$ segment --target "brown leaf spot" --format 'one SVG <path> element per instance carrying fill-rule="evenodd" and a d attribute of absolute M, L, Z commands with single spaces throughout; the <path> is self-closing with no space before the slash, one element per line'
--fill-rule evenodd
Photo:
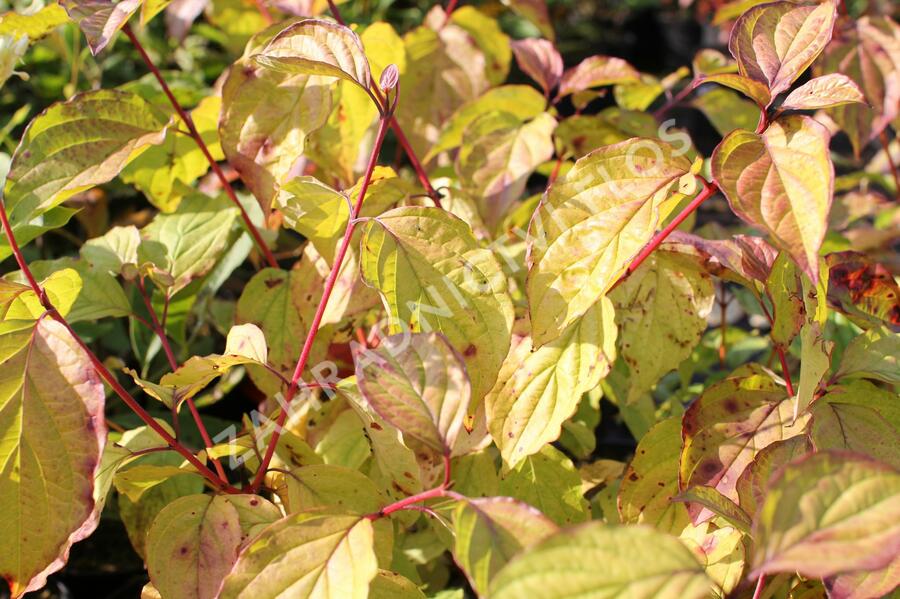
<path fill-rule="evenodd" d="M 270 289 L 276 287 L 284 282 L 284 280 L 282 279 L 274 278 L 272 279 L 267 279 L 265 282 L 266 287 Z"/>
<path fill-rule="evenodd" d="M 463 355 L 466 357 L 470 357 L 475 356 L 477 352 L 477 347 L 473 344 L 471 344 L 464 350 Z"/>

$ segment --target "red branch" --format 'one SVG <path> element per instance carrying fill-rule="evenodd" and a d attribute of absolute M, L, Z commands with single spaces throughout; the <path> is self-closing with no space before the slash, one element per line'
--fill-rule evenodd
<path fill-rule="evenodd" d="M 354 232 L 363 202 L 371 180 L 390 120 L 390 113 L 385 113 L 381 117 L 375 143 L 371 152 L 366 170 L 356 203 L 349 218 L 342 241 L 323 289 L 323 293 L 296 365 L 271 437 L 258 470 L 251 485 L 253 492 L 260 488 L 274 453 L 281 432 L 287 419 L 289 406 L 301 385 L 301 378 L 308 360 L 326 308 L 340 271 Z"/>
<path fill-rule="evenodd" d="M 206 158 L 211 168 L 219 180 L 226 194 L 232 202 L 239 210 L 246 228 L 254 240 L 256 245 L 265 258 L 270 267 L 278 268 L 277 262 L 244 208 L 223 171 L 211 154 L 209 150 L 195 126 L 193 120 L 180 104 L 163 78 L 161 73 L 147 53 L 135 35 L 127 22 L 122 29 L 141 56 L 144 62 L 156 79 L 176 112 L 188 128 L 188 132 Z"/>
<path fill-rule="evenodd" d="M 115 377 L 89 348 L 55 307 L 33 276 L 16 241 L 6 213 L 5 203 L 0 198 L 0 220 L 16 262 L 50 317 L 62 324 L 88 357 L 97 373 L 144 423 L 153 430 L 173 449 L 183 456 L 203 476 L 218 490 L 228 493 L 239 493 L 239 491 L 222 480 L 186 448 L 171 435 L 121 386 Z"/>

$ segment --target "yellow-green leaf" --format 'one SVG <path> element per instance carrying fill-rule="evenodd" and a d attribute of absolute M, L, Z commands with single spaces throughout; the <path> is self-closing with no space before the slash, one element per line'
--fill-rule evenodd
<path fill-rule="evenodd" d="M 239 549 L 263 527 L 279 519 L 282 515 L 275 505 L 263 498 L 253 495 L 190 495 L 178 499 L 164 508 L 155 519 L 147 534 L 147 570 L 152 582 L 162 597 L 177 597 L 187 599 L 212 599 L 216 597 L 223 580 L 235 563 Z"/>
<path fill-rule="evenodd" d="M 845 75 L 838 73 L 833 73 L 812 79 L 790 93 L 781 105 L 781 109 L 811 110 L 823 108 L 829 108 L 850 103 L 866 103 L 863 93 L 855 82 Z"/>
<path fill-rule="evenodd" d="M 234 568 L 225 580 L 219 596 L 223 599 L 245 598 L 266 599 L 279 597 L 297 599 L 365 599 L 368 594 L 369 584 L 379 571 L 373 547 L 373 530 L 371 521 L 364 517 L 320 510 L 312 510 L 291 515 L 270 525 L 240 554 Z"/>
<path fill-rule="evenodd" d="M 0 532 L 7 549 L 0 552 L 0 575 L 8 584 L 13 598 L 43 587 L 48 575 L 64 567 L 71 546 L 91 534 L 98 524 L 99 514 L 93 496 L 94 482 L 106 436 L 103 386 L 87 356 L 64 326 L 48 317 L 37 321 L 2 321 L 0 326 L 0 428 L 5 432 L 0 443 L 0 461 L 3 483 L 0 487 Z"/>
<path fill-rule="evenodd" d="M 229 70 L 222 88 L 222 110 L 219 123 L 222 149 L 228 161 L 237 171 L 264 208 L 268 209 L 274 194 L 304 151 L 307 136 L 325 123 L 331 112 L 331 96 L 327 82 L 318 77 L 302 74 L 293 74 L 259 67 L 250 59 L 281 29 L 279 24 L 259 34 L 249 44 L 242 57 Z"/>
<path fill-rule="evenodd" d="M 536 508 L 547 517 L 561 526 L 582 522 L 590 518 L 589 506 L 582 493 L 582 480 L 570 459 L 551 445 L 545 445 L 540 452 L 527 457 L 519 462 L 517 466 L 501 475 L 499 491 L 501 495 L 509 496 L 524 502 Z"/>
<path fill-rule="evenodd" d="M 723 73 L 708 76 L 696 81 L 695 86 L 705 83 L 716 83 L 740 92 L 752 100 L 760 107 L 767 107 L 771 101 L 771 95 L 768 88 L 760 82 L 745 76 L 731 73 Z"/>
<path fill-rule="evenodd" d="M 677 154 L 672 146 L 655 140 L 636 138 L 631 140 L 598 149 L 577 162 L 571 170 L 553 184 L 533 217 L 528 234 L 530 268 L 527 280 L 527 291 L 534 343 L 539 346 L 558 337 L 565 328 L 583 313 L 611 288 L 630 261 L 651 238 L 661 217 L 661 207 L 680 178 L 690 171 L 690 162 L 685 156 Z"/>
<path fill-rule="evenodd" d="M 763 505 L 754 522 L 754 538 L 758 546 L 753 562 L 756 573 L 796 572 L 806 577 L 824 577 L 857 570 L 873 570 L 887 566 L 900 550 L 900 474 L 895 469 L 866 458 L 843 452 L 820 452 L 790 464 L 774 477 Z"/>
<path fill-rule="evenodd" d="M 653 387 L 664 374 L 674 369 L 691 354 L 707 327 L 706 317 L 711 312 L 715 298 L 715 290 L 710 276 L 681 259 L 677 252 L 658 250 L 610 294 L 616 309 L 616 321 L 620 328 L 622 358 L 627 362 L 631 374 L 626 402 L 633 402 Z"/>
<path fill-rule="evenodd" d="M 833 0 L 827 0 L 821 3 L 801 4 L 783 1 L 752 7 L 738 19 L 733 28 L 728 48 L 737 61 L 741 75 L 745 76 L 765 84 L 773 97 L 784 91 L 808 68 L 829 42 L 837 15 L 836 4 Z"/>
<path fill-rule="evenodd" d="M 434 208 L 404 207 L 389 211 L 368 224 L 362 240 L 361 272 L 366 282 L 380 292 L 390 315 L 392 333 L 404 330 L 441 332 L 464 359 L 472 387 L 473 408 L 491 388 L 509 349 L 513 317 L 512 303 L 508 294 L 506 278 L 497 259 L 491 251 L 480 246 L 466 223 L 442 210 Z"/>
<path fill-rule="evenodd" d="M 900 384 L 900 335 L 892 331 L 885 326 L 881 326 L 869 330 L 853 339 L 844 351 L 835 379 L 846 378 L 869 378 L 883 381 L 893 384 Z"/>
<path fill-rule="evenodd" d="M 48 4 L 33 14 L 24 14 L 14 11 L 9 11 L 0 16 L 0 35 L 10 35 L 17 39 L 27 36 L 29 42 L 33 42 L 42 38 L 61 25 L 69 21 L 68 15 L 61 5 L 55 4 Z"/>
<path fill-rule="evenodd" d="M 515 343 L 498 376 L 497 384 L 485 398 L 489 430 L 507 465 L 512 468 L 522 459 L 539 451 L 545 444 L 558 440 L 563 424 L 577 409 L 582 394 L 593 389 L 608 372 L 614 360 L 617 334 L 613 306 L 609 299 L 603 297 L 580 318 L 571 324 L 558 339 L 532 352 L 530 338 L 521 338 Z"/>
<path fill-rule="evenodd" d="M 498 21 L 473 6 L 462 6 L 451 13 L 447 26 L 458 27 L 467 33 L 484 54 L 484 73 L 491 86 L 501 85 L 507 78 L 512 57 L 511 40 L 502 30 Z"/>
<path fill-rule="evenodd" d="M 426 597 L 417 585 L 407 578 L 395 572 L 387 570 L 380 570 L 370 584 L 368 599 L 426 599 Z"/>
<path fill-rule="evenodd" d="M 166 118 L 151 105 L 135 94 L 113 90 L 99 90 L 80 94 L 65 102 L 52 105 L 29 124 L 13 158 L 4 193 L 10 221 L 16 233 L 38 216 L 57 206 L 73 194 L 95 185 L 107 182 L 117 175 L 123 167 L 147 146 L 161 141 Z M 0 256 L 9 255 L 8 243 L 4 240 L 0 246 Z"/>
<path fill-rule="evenodd" d="M 380 416 L 407 435 L 413 437 L 440 454 L 449 456 L 462 427 L 468 410 L 471 390 L 462 359 L 441 335 L 430 333 L 426 334 L 400 334 L 386 337 L 376 349 L 360 352 L 355 356 L 357 385 L 369 404 Z"/>
<path fill-rule="evenodd" d="M 344 79 L 354 82 L 364 89 L 368 89 L 371 83 L 371 73 L 362 43 L 357 35 L 350 29 L 334 22 L 316 19 L 306 19 L 290 25 L 275 36 L 259 53 L 252 56 L 252 60 L 265 67 L 292 74 L 316 75 Z"/>
<path fill-rule="evenodd" d="M 813 282 L 818 281 L 818 253 L 827 229 L 827 219 L 832 200 L 834 180 L 834 170 L 828 151 L 830 135 L 824 127 L 809 117 L 794 115 L 776 119 L 762 135 L 737 129 L 719 144 L 712 157 L 712 174 L 728 199 L 733 211 L 747 223 L 765 230 L 782 249 L 786 250 Z"/>
<path fill-rule="evenodd" d="M 565 599 L 584 596 L 594 599 L 701 599 L 709 596 L 712 583 L 690 550 L 675 538 L 643 526 L 619 527 L 593 523 L 557 533 L 511 562 L 499 574 L 491 585 L 489 595 L 493 599 L 520 599 L 524 597 L 539 597 L 543 599 Z"/>
<path fill-rule="evenodd" d="M 841 402 L 841 394 L 827 394 L 815 402 L 812 409 L 812 421 L 809 433 L 811 441 L 817 450 L 844 450 L 868 456 L 900 470 L 900 433 L 879 412 L 874 401 L 872 406 Z"/>
<path fill-rule="evenodd" d="M 483 594 L 498 571 L 516 555 L 556 532 L 558 528 L 552 521 L 531 506 L 507 497 L 489 497 L 458 502 L 453 512 L 454 545 L 453 550 L 454 557 L 476 591 Z"/>

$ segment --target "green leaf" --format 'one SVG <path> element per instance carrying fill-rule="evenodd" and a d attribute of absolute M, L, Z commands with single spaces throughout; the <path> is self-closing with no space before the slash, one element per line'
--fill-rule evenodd
<path fill-rule="evenodd" d="M 503 4 L 509 7 L 516 13 L 531 22 L 540 32 L 542 36 L 552 41 L 555 39 L 555 33 L 545 0 L 501 0 Z"/>
<path fill-rule="evenodd" d="M 379 570 L 377 575 L 370 584 L 369 590 L 368 599 L 426 599 L 426 597 L 416 584 L 398 573 L 386 570 Z"/>
<path fill-rule="evenodd" d="M 316 19 L 307 19 L 289 25 L 279 33 L 257 54 L 253 55 L 251 59 L 264 67 L 291 74 L 315 75 L 343 79 L 356 83 L 367 91 L 371 83 L 371 73 L 362 43 L 359 38 L 351 29 L 333 22 Z"/>
<path fill-rule="evenodd" d="M 723 73 L 705 77 L 696 81 L 695 86 L 705 83 L 716 83 L 735 90 L 741 93 L 752 100 L 761 108 L 767 107 L 771 101 L 771 97 L 769 89 L 763 84 L 746 76 L 730 73 Z"/>
<path fill-rule="evenodd" d="M 511 124 L 498 129 L 486 131 L 480 129 L 483 118 L 473 121 L 465 131 L 462 146 L 455 163 L 455 169 L 464 191 L 475 199 L 485 224 L 492 229 L 499 224 L 525 191 L 527 180 L 538 166 L 552 158 L 554 150 L 552 135 L 557 123 L 555 119 L 547 113 L 542 113 L 526 124 Z M 489 113 L 484 117 L 491 118 L 493 114 Z"/>
<path fill-rule="evenodd" d="M 589 520 L 589 506 L 582 494 L 580 476 L 571 461 L 562 452 L 547 444 L 540 452 L 527 457 L 514 468 L 503 474 L 500 481 L 500 494 L 512 497 L 532 506 L 561 526 Z"/>
<path fill-rule="evenodd" d="M 259 67 L 251 59 L 280 29 L 281 25 L 275 25 L 256 36 L 249 44 L 242 57 L 228 71 L 222 89 L 222 110 L 219 123 L 222 149 L 229 163 L 234 167 L 265 210 L 267 210 L 276 191 L 304 151 L 308 135 L 326 123 L 332 107 L 328 82 L 314 76 L 288 73 Z"/>
<path fill-rule="evenodd" d="M 137 95 L 115 90 L 99 90 L 80 94 L 65 102 L 53 104 L 30 123 L 14 155 L 4 194 L 10 221 L 17 236 L 21 229 L 77 192 L 112 180 L 128 162 L 149 145 L 161 142 L 165 117 Z M 0 248 L 0 257 L 9 255 L 9 245 L 5 240 Z"/>
<path fill-rule="evenodd" d="M 733 211 L 748 224 L 764 229 L 782 249 L 786 250 L 813 282 L 818 281 L 818 255 L 827 227 L 827 219 L 833 195 L 834 173 L 828 150 L 830 135 L 824 127 L 809 117 L 794 115 L 780 118 L 771 123 L 762 135 L 740 130 L 733 132 L 722 141 L 713 153 L 712 162 L 713 177 L 728 199 Z"/>
<path fill-rule="evenodd" d="M 698 485 L 713 487 L 731 501 L 738 501 L 736 485 L 738 479 L 760 450 L 771 444 L 803 433 L 808 417 L 793 418 L 793 403 L 784 390 L 759 366 L 751 364 L 737 370 L 724 380 L 709 387 L 685 412 L 682 425 L 684 442 L 681 457 L 679 485 L 682 490 Z M 709 515 L 699 510 L 692 510 L 692 517 L 697 521 L 707 519 Z"/>
<path fill-rule="evenodd" d="M 858 85 L 848 77 L 839 73 L 833 73 L 812 79 L 800 87 L 791 92 L 781 105 L 780 109 L 811 110 L 833 107 L 851 103 L 857 103 L 866 104 L 863 94 Z"/>
<path fill-rule="evenodd" d="M 527 39 L 513 41 L 511 45 L 517 64 L 521 70 L 539 84 L 547 96 L 560 83 L 564 68 L 563 59 L 551 40 L 529 38 Z"/>
<path fill-rule="evenodd" d="M 842 452 L 821 452 L 791 463 L 773 478 L 765 501 L 754 522 L 754 536 L 758 548 L 752 562 L 756 573 L 796 572 L 807 577 L 827 577 L 839 573 L 882 568 L 892 561 L 900 548 L 900 474 L 894 469 L 869 459 Z"/>
<path fill-rule="evenodd" d="M 883 417 L 875 407 L 841 402 L 841 394 L 829 394 L 816 401 L 812 410 L 812 421 L 809 434 L 813 444 L 818 451 L 827 450 L 845 450 L 871 457 L 900 470 L 900 432 Z"/>
<path fill-rule="evenodd" d="M 158 214 L 142 231 L 143 238 L 160 243 L 165 247 L 170 261 L 168 270 L 174 281 L 168 292 L 172 296 L 195 280 L 210 272 L 228 246 L 232 229 L 239 217 L 239 210 L 224 197 L 214 199 L 197 193 L 182 200 L 176 211 L 170 214 Z"/>
<path fill-rule="evenodd" d="M 466 223 L 438 208 L 405 207 L 392 210 L 367 224 L 362 242 L 361 270 L 364 280 L 380 292 L 388 309 L 391 331 L 440 331 L 462 356 L 472 385 L 473 406 L 478 404 L 493 385 L 510 345 L 513 309 L 507 290 L 507 281 L 497 260 L 491 251 L 480 246 Z"/>
<path fill-rule="evenodd" d="M 371 407 L 384 419 L 407 435 L 415 438 L 440 454 L 449 456 L 464 422 L 468 410 L 471 391 L 464 363 L 444 337 L 435 333 L 406 335 L 402 334 L 386 337 L 376 349 L 360 352 L 355 357 L 357 385 Z"/>
<path fill-rule="evenodd" d="M 784 348 L 789 347 L 803 325 L 804 319 L 803 284 L 797 266 L 791 261 L 786 253 L 780 252 L 772 265 L 769 273 L 765 280 L 765 291 L 772 304 L 772 316 L 773 320 L 770 332 L 770 337 L 774 343 Z"/>
<path fill-rule="evenodd" d="M 753 103 L 728 90 L 720 88 L 714 88 L 692 99 L 690 104 L 702 112 L 721 136 L 726 136 L 736 129 L 755 130 L 760 118 L 760 111 Z"/>
<path fill-rule="evenodd" d="M 557 150 L 557 154 L 573 158 L 579 158 L 601 147 L 625 141 L 635 136 L 652 137 L 656 135 L 658 125 L 650 114 L 639 112 L 622 110 L 611 106 L 595 115 L 574 115 L 561 121 L 554 134 Z"/>
<path fill-rule="evenodd" d="M 616 330 L 613 306 L 609 299 L 603 297 L 580 318 L 571 324 L 558 339 L 532 352 L 530 338 L 521 338 L 512 348 L 498 376 L 497 382 L 485 400 L 489 430 L 507 465 L 513 467 L 526 457 L 538 452 L 545 445 L 558 439 L 564 422 L 576 411 L 582 394 L 593 389 L 608 372 L 615 357 Z"/>
<path fill-rule="evenodd" d="M 798 4 L 791 2 L 775 2 L 750 8 L 735 22 L 728 48 L 737 61 L 740 74 L 765 84 L 774 97 L 786 90 L 811 64 L 831 39 L 832 31 L 837 16 L 836 3 L 832 0 L 828 0 L 819 4 Z"/>
<path fill-rule="evenodd" d="M 110 0 L 67 0 L 61 3 L 68 13 L 70 19 L 76 22 L 86 37 L 92 54 L 96 56 L 110 43 L 115 35 L 126 23 L 142 4 L 141 0 L 124 0 L 117 2 Z"/>
<path fill-rule="evenodd" d="M 454 538 L 453 555 L 475 591 L 482 594 L 486 591 L 491 580 L 515 555 L 541 541 L 558 530 L 556 525 L 533 507 L 507 497 L 491 497 L 482 499 L 473 499 L 458 502 L 453 512 L 453 524 Z"/>
<path fill-rule="evenodd" d="M 43 587 L 48 575 L 64 567 L 71 546 L 91 534 L 99 522 L 99 513 L 93 497 L 94 477 L 98 470 L 106 435 L 103 386 L 83 349 L 63 326 L 50 318 L 34 321 L 3 320 L 0 324 L 0 427 L 4 432 L 0 445 L 3 483 L 0 487 L 0 505 L 3 515 L 0 531 L 8 547 L 19 549 L 0 552 L 0 574 L 7 581 L 13 598 Z"/>
<path fill-rule="evenodd" d="M 834 377 L 835 379 L 848 378 L 869 378 L 883 381 L 893 384 L 900 384 L 900 364 L 897 359 L 900 354 L 900 336 L 883 326 L 871 329 L 853 339 L 845 350 L 841 358 L 840 366 Z"/>
<path fill-rule="evenodd" d="M 493 599 L 518 599 L 524 597 L 540 597 L 544 599 L 561 599 L 581 596 L 602 599 L 612 598 L 635 599 L 699 599 L 708 597 L 712 584 L 691 552 L 675 538 L 642 526 L 620 527 L 593 523 L 561 531 L 511 562 L 491 584 L 489 596 Z"/>
<path fill-rule="evenodd" d="M 147 533 L 147 568 L 151 581 L 163 597 L 182 597 L 186 599 L 203 599 L 215 597 L 224 578 L 235 563 L 238 551 L 258 530 L 282 517 L 278 508 L 264 498 L 252 495 L 191 495 L 178 499 L 164 508 L 156 518 Z"/>
<path fill-rule="evenodd" d="M 239 556 L 234 568 L 225 580 L 219 596 L 223 599 L 251 597 L 262 599 L 286 596 L 298 599 L 366 599 L 370 583 L 379 571 L 373 547 L 373 525 L 366 517 L 314 510 L 294 514 L 276 522 L 264 530 Z"/>
<path fill-rule="evenodd" d="M 681 450 L 681 420 L 677 417 L 670 417 L 653 426 L 639 441 L 633 458 L 624 472 L 618 494 L 618 511 L 623 524 L 648 524 L 662 531 L 678 534 L 690 523 L 685 505 L 671 501 L 679 493 L 678 484 L 679 457 Z"/>
<path fill-rule="evenodd" d="M 202 477 L 189 465 L 183 464 L 179 466 L 173 465 L 137 464 L 130 468 L 117 472 L 113 478 L 113 482 L 119 494 L 125 496 L 132 502 L 138 502 L 145 492 L 175 476 L 187 475 L 198 476 L 198 481 L 202 481 Z"/>
<path fill-rule="evenodd" d="M 192 193 L 190 186 L 208 171 L 210 166 L 202 151 L 194 139 L 178 130 L 182 124 L 179 118 L 167 128 L 165 140 L 161 144 L 148 149 L 128 165 L 123 171 L 121 177 L 124 182 L 134 184 L 136 188 L 145 194 L 152 204 L 164 212 L 174 211 L 183 197 Z M 214 160 L 222 160 L 224 156 L 218 141 L 218 121 L 222 100 L 217 96 L 210 96 L 203 99 L 197 107 L 190 112 L 190 116 Z"/>
<path fill-rule="evenodd" d="M 678 253 L 658 250 L 609 295 L 616 307 L 616 321 L 620 328 L 622 358 L 628 363 L 631 374 L 627 402 L 631 403 L 654 386 L 660 378 L 690 356 L 707 327 L 706 318 L 712 309 L 716 297 L 711 277 L 681 259 Z"/>
<path fill-rule="evenodd" d="M 574 93 L 592 88 L 623 83 L 640 81 L 640 73 L 624 60 L 614 57 L 596 55 L 586 58 L 577 65 L 565 71 L 559 87 L 558 96 L 563 97 Z"/>
<path fill-rule="evenodd" d="M 635 139 L 601 148 L 579 160 L 569 172 L 553 184 L 533 217 L 528 235 L 531 267 L 527 278 L 527 291 L 534 343 L 539 346 L 558 337 L 562 330 L 582 314 L 611 288 L 630 261 L 651 238 L 661 217 L 661 207 L 680 178 L 690 171 L 690 162 L 667 144 L 652 139 Z"/>
<path fill-rule="evenodd" d="M 695 77 L 706 76 L 737 71 L 737 64 L 731 59 L 717 50 L 709 48 L 705 48 L 700 50 L 696 53 L 692 62 L 692 68 Z"/>
<path fill-rule="evenodd" d="M 531 87 L 523 85 L 504 85 L 489 90 L 479 97 L 464 104 L 449 117 L 438 139 L 425 158 L 426 163 L 441 152 L 453 149 L 462 144 L 464 133 L 475 120 L 488 114 L 496 112 L 515 118 L 516 122 L 523 123 L 543 113 L 546 105 L 546 99 Z"/>

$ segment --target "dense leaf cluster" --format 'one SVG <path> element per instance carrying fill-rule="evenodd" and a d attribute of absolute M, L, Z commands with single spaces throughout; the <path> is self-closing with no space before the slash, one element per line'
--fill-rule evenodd
<path fill-rule="evenodd" d="M 366 13 L 352 2 L 193 0 L 67 0 L 0 16 L 0 82 L 17 86 L 36 57 L 84 36 L 93 59 L 71 49 L 72 80 L 58 100 L 29 121 L 11 155 L 3 186 L 0 297 L 0 571 L 14 598 L 41 588 L 105 517 L 120 520 L 150 576 L 142 597 L 372 599 L 476 596 L 497 599 L 773 597 L 874 598 L 889 595 L 900 582 L 900 291 L 897 280 L 900 25 L 876 10 L 852 16 L 837 2 L 727 2 L 714 17 L 731 54 L 702 48 L 691 64 L 659 79 L 619 58 L 595 54 L 566 68 L 544 0 L 503 0 L 527 35 L 512 40 L 499 6 L 433 6 L 419 22 L 347 24 L 341 12 Z M 125 44 L 148 77 L 80 92 L 77 64 L 101 69 L 114 43 Z M 669 114 L 687 107 L 699 110 L 722 137 L 707 157 Z M 187 32 L 200 27 L 221 47 L 223 63 L 201 74 Z M 154 27 L 163 13 L 181 73 L 161 72 Z M 604 414 L 635 440 L 625 453 L 608 450 Z M 110 223 L 108 207 L 140 193 L 137 207 Z M 32 109 L 24 103 L 3 133 L 8 136 Z M 57 250 L 54 234 L 78 242 L 77 252 Z M 513 65 L 535 85 L 507 82 Z"/>

